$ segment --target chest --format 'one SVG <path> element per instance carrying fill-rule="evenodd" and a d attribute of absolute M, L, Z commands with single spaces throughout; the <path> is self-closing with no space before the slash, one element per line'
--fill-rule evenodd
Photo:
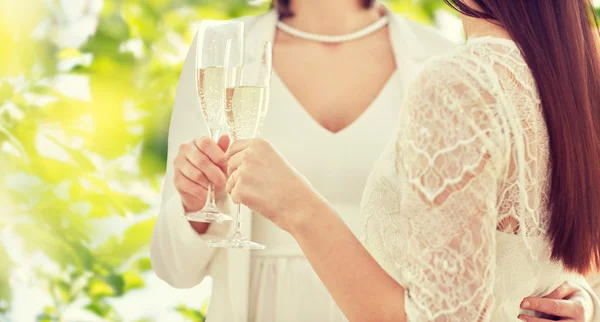
<path fill-rule="evenodd" d="M 394 54 L 385 32 L 363 42 L 351 43 L 337 45 L 329 45 L 291 41 L 276 42 L 274 49 L 274 68 L 281 80 L 307 113 L 318 123 L 331 132 L 336 133 L 347 127 L 360 117 L 372 104 L 383 90 L 396 69 Z"/>
<path fill-rule="evenodd" d="M 351 125 L 338 133 L 332 133 L 311 117 L 293 96 L 275 73 L 272 81 L 269 111 L 260 135 L 270 141 L 291 164 L 310 181 L 314 188 L 331 201 L 345 200 L 358 206 L 367 178 L 386 143 L 396 132 L 400 107 L 396 102 L 402 100 L 402 84 L 396 76 L 391 79 L 390 88 L 398 88 L 398 91 L 385 91 L 368 110 Z"/>

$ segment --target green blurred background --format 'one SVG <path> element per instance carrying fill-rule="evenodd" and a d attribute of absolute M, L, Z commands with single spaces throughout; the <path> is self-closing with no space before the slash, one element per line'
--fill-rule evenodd
<path fill-rule="evenodd" d="M 167 130 L 177 82 L 185 55 L 193 37 L 195 24 L 202 19 L 226 19 L 268 11 L 269 3 L 250 6 L 243 0 L 10 0 L 0 4 L 0 196 L 0 321 L 203 321 L 210 294 L 210 278 L 193 290 L 174 290 L 153 275 L 148 257 L 149 241 L 159 202 L 159 193 L 166 160 Z M 385 2 L 391 9 L 423 23 L 437 25 L 450 37 L 460 41 L 461 32 L 457 17 L 443 9 L 442 0 L 399 0 Z"/>

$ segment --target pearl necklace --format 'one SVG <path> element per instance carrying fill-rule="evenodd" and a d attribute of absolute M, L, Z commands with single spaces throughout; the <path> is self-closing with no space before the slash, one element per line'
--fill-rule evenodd
<path fill-rule="evenodd" d="M 389 23 L 389 16 L 383 16 L 382 18 L 370 25 L 360 30 L 349 34 L 332 36 L 328 35 L 322 35 L 305 32 L 294 28 L 280 21 L 277 23 L 277 27 L 283 31 L 291 35 L 302 39 L 326 43 L 338 43 L 347 42 L 359 39 L 369 35 L 379 30 Z"/>

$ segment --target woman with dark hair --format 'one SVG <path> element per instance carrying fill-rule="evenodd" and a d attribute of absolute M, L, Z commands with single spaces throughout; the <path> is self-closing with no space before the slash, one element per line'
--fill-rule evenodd
<path fill-rule="evenodd" d="M 364 237 L 361 243 L 340 219 L 338 212 L 266 141 L 259 139 L 234 142 L 227 152 L 228 174 L 227 189 L 235 202 L 240 202 L 255 210 L 295 238 L 313 268 L 350 321 L 519 321 L 583 321 L 581 306 L 567 314 L 565 302 L 555 301 L 549 310 L 541 307 L 539 297 L 547 295 L 565 280 L 576 281 L 600 268 L 600 58 L 598 30 L 590 0 L 447 0 L 449 4 L 462 13 L 467 43 L 450 53 L 427 61 L 406 92 L 397 134 L 384 150 L 369 178 L 362 202 Z M 354 147 L 356 155 L 362 154 L 361 147 Z"/>

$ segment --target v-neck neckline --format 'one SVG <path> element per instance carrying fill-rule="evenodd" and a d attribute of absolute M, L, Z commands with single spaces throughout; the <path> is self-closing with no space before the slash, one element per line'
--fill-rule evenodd
<path fill-rule="evenodd" d="M 279 83 L 283 89 L 286 95 L 290 97 L 305 116 L 309 118 L 320 130 L 325 132 L 331 136 L 339 136 L 351 131 L 355 127 L 365 118 L 369 115 L 376 106 L 378 102 L 386 93 L 395 81 L 397 75 L 410 57 L 401 49 L 408 49 L 400 47 L 401 32 L 394 15 L 387 7 L 383 6 L 383 13 L 389 17 L 388 30 L 388 35 L 393 56 L 394 56 L 395 68 L 377 94 L 364 110 L 351 122 L 341 129 L 335 132 L 332 131 L 319 122 L 306 108 L 298 99 L 274 68 L 272 70 L 272 82 L 274 77 Z M 277 14 L 273 10 L 269 14 L 274 16 L 269 19 L 276 19 L 271 30 L 265 36 L 266 40 L 274 44 L 278 18 Z"/>
<path fill-rule="evenodd" d="M 321 124 L 302 104 L 288 87 L 286 83 L 282 80 L 275 70 L 273 68 L 272 75 L 272 82 L 274 78 L 285 93 L 284 95 L 288 96 L 294 103 L 299 110 L 299 112 L 313 124 L 323 132 L 330 136 L 340 136 L 352 131 L 353 128 L 358 127 L 360 123 L 376 110 L 377 104 L 387 93 L 388 89 L 395 83 L 396 76 L 398 72 L 398 68 L 396 68 L 388 78 L 383 86 L 373 100 L 369 103 L 368 107 L 361 112 L 354 120 L 340 130 L 333 132 Z"/>

